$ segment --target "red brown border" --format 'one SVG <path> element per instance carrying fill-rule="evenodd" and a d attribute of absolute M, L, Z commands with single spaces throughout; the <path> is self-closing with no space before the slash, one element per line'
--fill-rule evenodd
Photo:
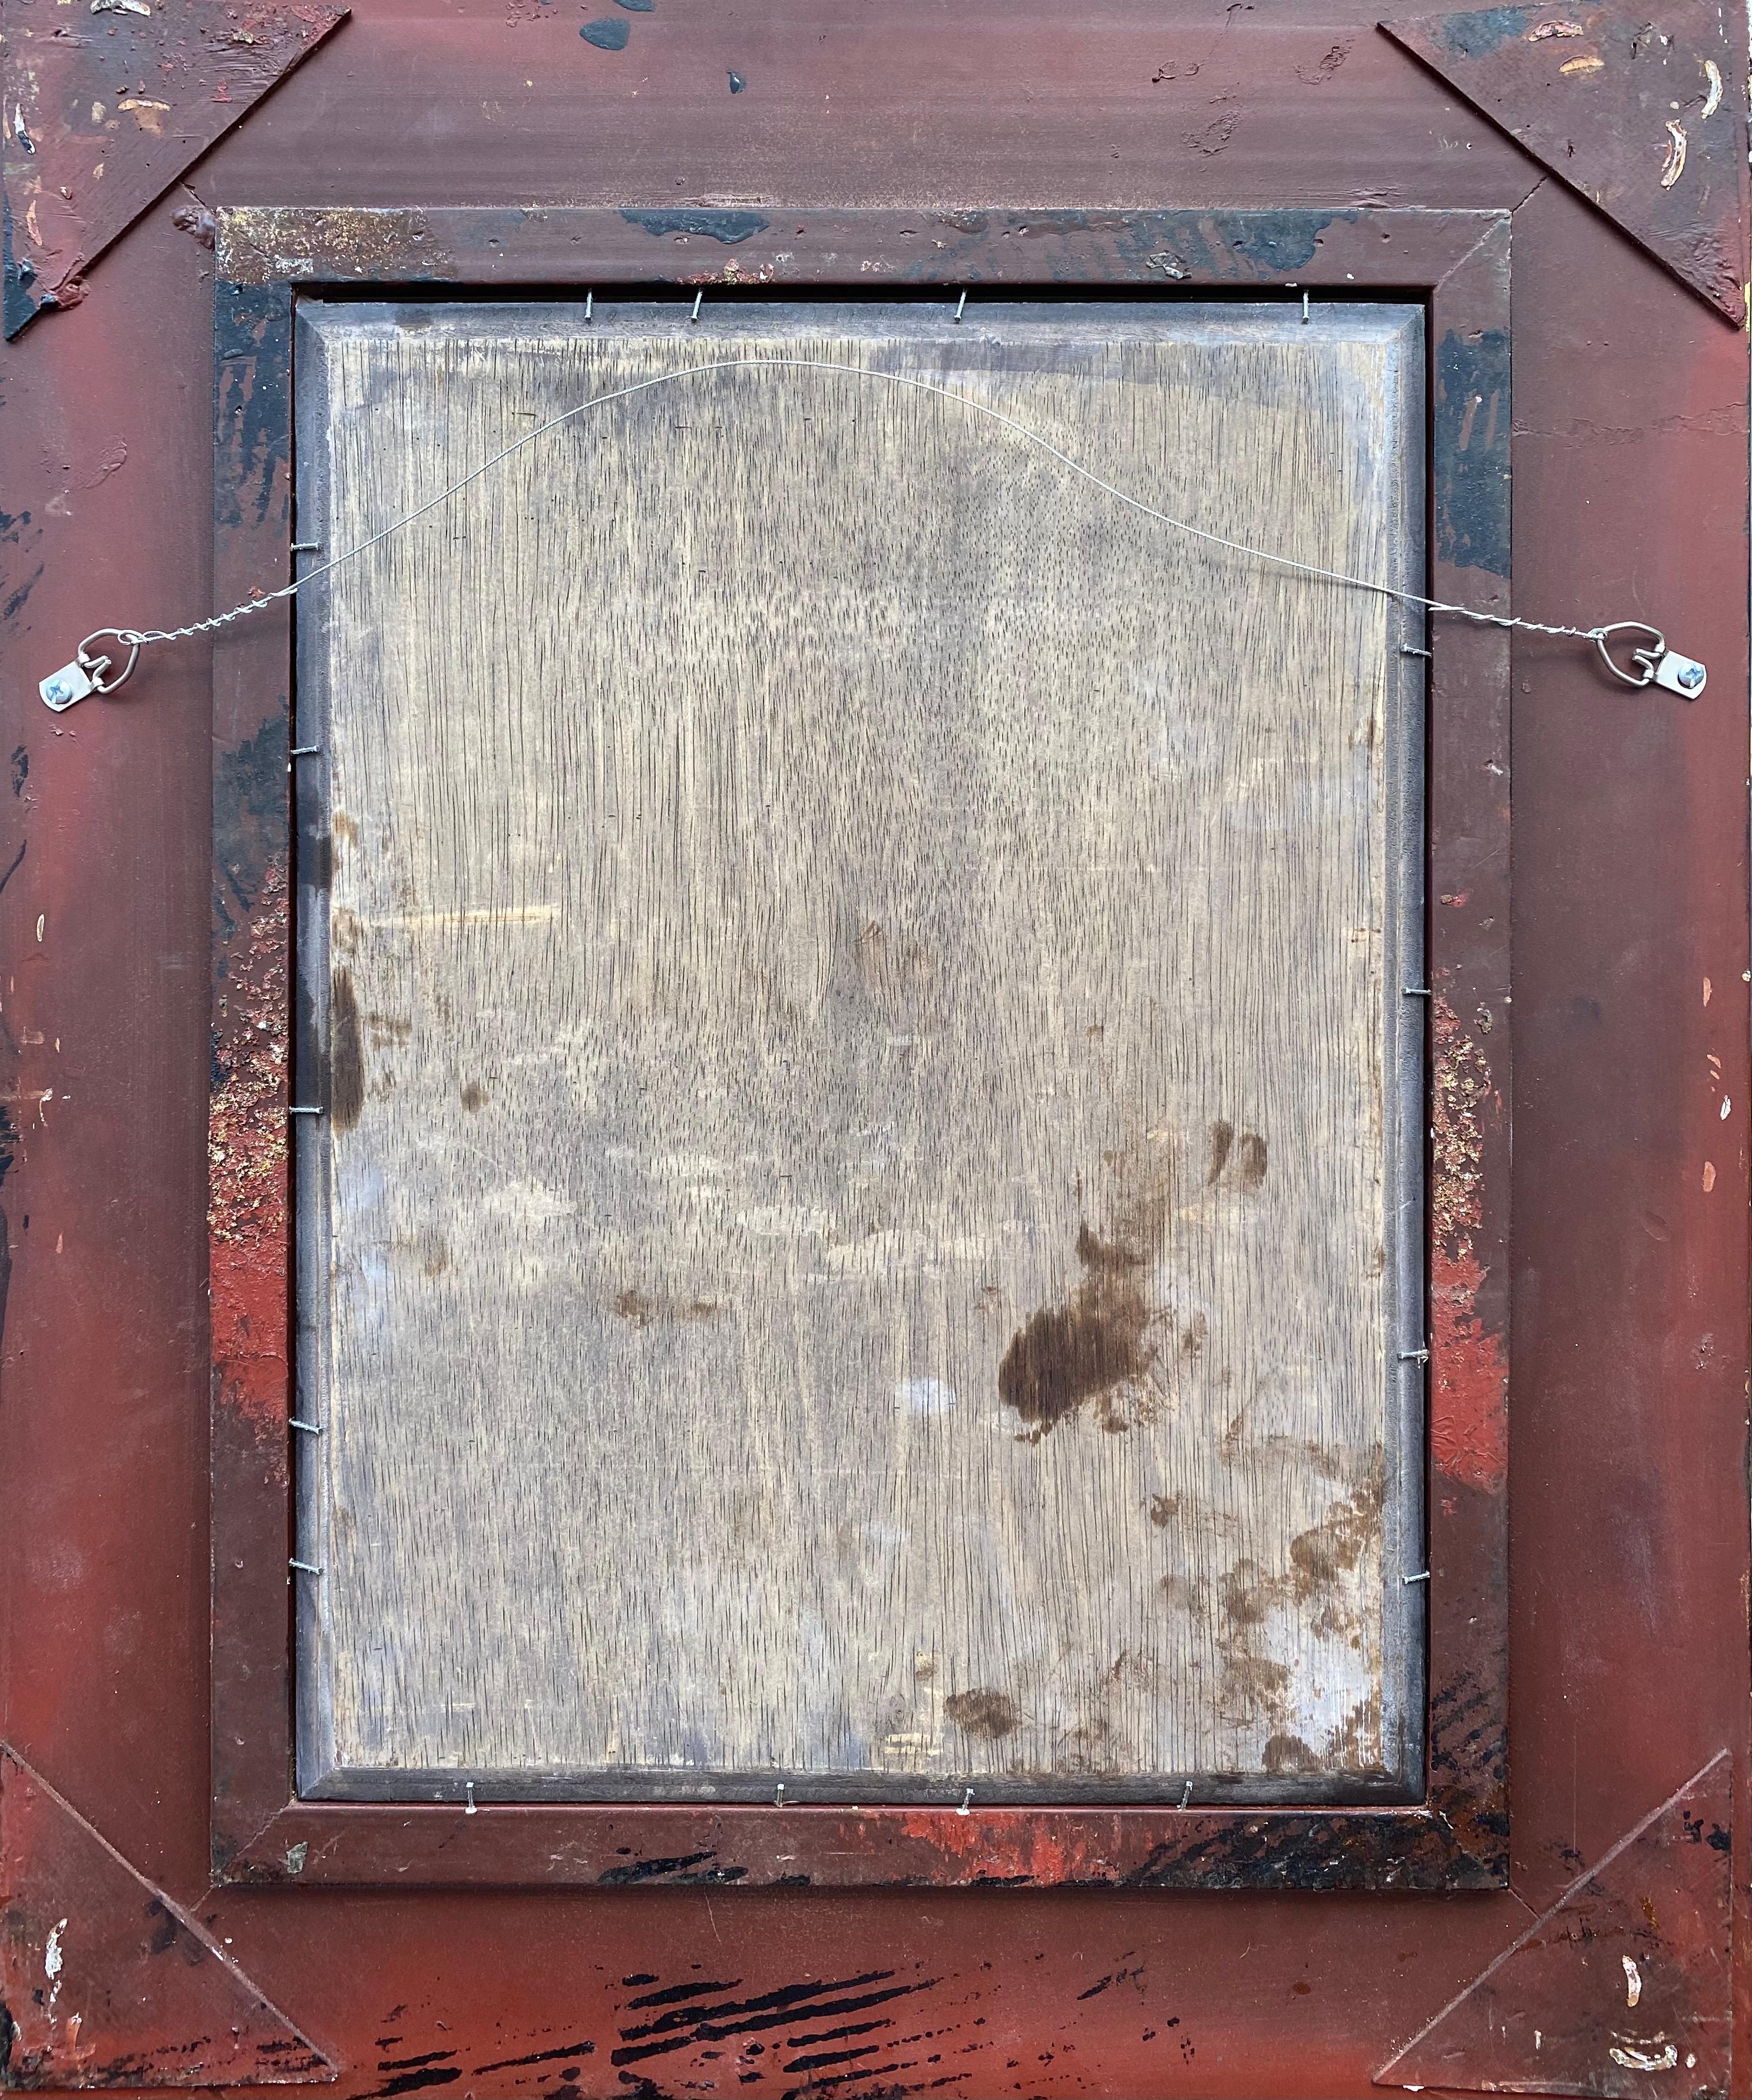
<path fill-rule="evenodd" d="M 212 1296 L 212 1847 L 217 1882 L 408 1885 L 886 1884 L 1449 1890 L 1507 1883 L 1507 1404 L 1508 1330 L 1508 648 L 1506 632 L 1438 618 L 1432 622 L 1429 795 L 1430 980 L 1433 999 L 1428 1789 L 1418 1807 L 1382 1809 L 792 1808 L 601 1805 L 453 1807 L 302 1802 L 291 1787 L 287 1158 L 289 620 L 284 602 L 222 633 L 214 651 L 214 906 L 209 1237 Z M 1368 210 L 1210 212 L 845 213 L 461 209 L 422 210 L 239 210 L 220 214 L 214 596 L 226 606 L 287 576 L 291 558 L 291 318 L 298 286 L 905 285 L 1170 286 L 1423 295 L 1431 322 L 1431 586 L 1436 598 L 1506 612 L 1509 564 L 1509 219 L 1504 213 Z"/>

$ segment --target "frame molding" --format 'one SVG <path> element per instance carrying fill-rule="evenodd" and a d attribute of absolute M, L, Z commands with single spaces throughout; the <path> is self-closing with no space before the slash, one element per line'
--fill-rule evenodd
<path fill-rule="evenodd" d="M 214 892 L 209 1236 L 212 1305 L 212 1863 L 216 1882 L 455 1886 L 912 1884 L 1445 1890 L 1507 1884 L 1507 1405 L 1508 1301 L 1508 831 L 1509 646 L 1507 630 L 1432 619 L 1428 805 L 1433 1149 L 1430 1179 L 1428 1775 L 1423 1802 L 1395 1808 L 876 1807 L 347 1803 L 299 1800 L 292 1789 L 290 1379 L 288 1100 L 292 846 L 287 779 L 293 622 L 285 599 L 221 633 L 214 653 Z M 298 289 L 555 287 L 1113 287 L 1423 296 L 1431 363 L 1430 589 L 1437 598 L 1507 614 L 1509 565 L 1509 219 L 1507 213 L 1370 210 L 1193 212 L 841 213 L 457 208 L 430 210 L 226 210 L 218 217 L 214 595 L 235 604 L 292 574 L 292 322 Z"/>

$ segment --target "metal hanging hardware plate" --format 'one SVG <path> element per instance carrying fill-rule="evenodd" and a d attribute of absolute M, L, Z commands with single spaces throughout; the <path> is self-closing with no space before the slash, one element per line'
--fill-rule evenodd
<path fill-rule="evenodd" d="M 1614 677 L 1639 690 L 1654 683 L 1688 700 L 1702 695 L 1708 676 L 1705 664 L 1668 648 L 1663 633 L 1644 623 L 1624 620 L 1597 629 L 1594 637 L 1602 662 Z M 1644 644 L 1629 650 L 1629 660 L 1634 669 L 1627 669 L 1613 657 L 1609 645 L 1610 638 L 1621 633 L 1644 637 Z"/>

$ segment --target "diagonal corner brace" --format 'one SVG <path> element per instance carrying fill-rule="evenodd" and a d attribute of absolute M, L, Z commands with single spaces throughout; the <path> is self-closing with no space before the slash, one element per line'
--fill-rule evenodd
<path fill-rule="evenodd" d="M 13 338 L 46 307 L 76 305 L 83 296 L 83 271 L 347 16 L 345 6 L 272 4 L 251 12 L 245 29 L 221 0 L 182 0 L 174 7 L 143 0 L 112 0 L 102 11 L 104 34 L 70 36 L 14 10 L 7 32 L 12 43 L 4 123 L 0 128 L 0 183 L 4 188 L 3 333 Z"/>
<path fill-rule="evenodd" d="M 0 1745 L 0 1998 L 11 2015 L 12 2032 L 4 2082 L 8 2089 L 66 2091 L 100 2087 L 213 2087 L 329 2082 L 336 2067 L 270 2001 L 187 1910 L 145 1880 L 77 1811 L 10 1748 Z"/>
<path fill-rule="evenodd" d="M 1743 58 L 1723 11 L 1697 0 L 1598 0 L 1583 7 L 1508 6 L 1380 22 L 1381 29 L 1497 125 L 1692 290 L 1737 325 L 1745 316 L 1747 177 Z"/>

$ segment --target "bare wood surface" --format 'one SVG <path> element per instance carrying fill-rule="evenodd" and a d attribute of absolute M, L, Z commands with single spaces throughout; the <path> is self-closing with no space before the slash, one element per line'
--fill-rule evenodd
<path fill-rule="evenodd" d="M 955 404 L 825 373 L 739 372 L 650 391 L 545 439 L 311 595 L 301 632 L 300 736 L 327 744 L 327 889 L 307 892 L 302 945 L 327 1054 L 329 1117 L 301 1132 L 304 1407 L 327 1427 L 302 1453 L 301 1551 L 325 1568 L 301 1604 L 301 1778 L 335 1793 L 439 1790 L 465 1772 L 499 1793 L 1160 1793 L 1186 1777 L 1245 1795 L 1346 1796 L 1417 1761 L 1419 1455 L 1398 1352 L 1415 1311 L 1416 1115 L 1401 1130 L 1418 1044 L 1398 987 L 1414 968 L 1415 690 L 1390 602 L 1203 549 L 1113 503 Z M 1417 585 L 1421 340 L 1408 309 L 1167 306 L 806 308 L 598 307 L 307 307 L 300 532 L 346 547 L 564 406 L 677 364 L 781 348 L 936 377 L 1006 412 L 1149 501 L 1299 558 Z"/>

